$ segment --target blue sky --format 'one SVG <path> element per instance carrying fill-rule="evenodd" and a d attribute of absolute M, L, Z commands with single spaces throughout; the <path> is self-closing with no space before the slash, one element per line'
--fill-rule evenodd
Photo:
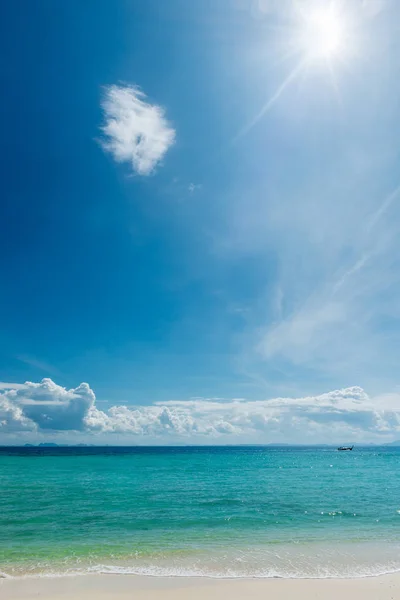
<path fill-rule="evenodd" d="M 399 7 L 394 0 L 305 1 L 245 0 L 97 1 L 57 3 L 41 0 L 35 3 L 7 2 L 3 8 L 1 43 L 3 94 L 1 98 L 2 130 L 1 268 L 3 288 L 0 298 L 0 380 L 4 382 L 3 414 L 14 414 L 14 392 L 24 381 L 39 382 L 45 377 L 46 400 L 37 395 L 38 402 L 69 403 L 82 380 L 95 392 L 97 408 L 106 414 L 110 407 L 169 407 L 168 403 L 219 398 L 222 405 L 240 397 L 253 415 L 252 402 L 281 398 L 309 399 L 307 406 L 319 405 L 321 395 L 337 389 L 352 397 L 351 416 L 363 397 L 380 414 L 396 406 L 398 389 L 400 216 L 399 134 Z M 343 430 L 351 439 L 398 435 L 397 415 L 386 428 L 371 429 Z M 289 430 L 262 429 L 260 440 L 283 436 L 301 441 L 292 422 Z M 238 423 L 228 419 L 227 426 L 213 420 L 210 428 L 239 435 Z M 48 430 L 76 431 L 82 427 L 60 427 L 60 414 Z M 79 419 L 87 419 L 91 395 Z M 3 440 L 18 432 L 4 427 Z M 102 432 L 130 430 L 109 425 Z M 64 388 L 73 395 L 60 401 Z M 180 404 L 167 409 L 180 412 Z"/>

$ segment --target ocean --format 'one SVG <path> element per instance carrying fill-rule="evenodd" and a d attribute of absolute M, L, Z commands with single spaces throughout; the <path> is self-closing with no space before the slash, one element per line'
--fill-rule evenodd
<path fill-rule="evenodd" d="M 217 577 L 357 577 L 376 575 L 400 570 L 400 449 L 392 447 L 355 448 L 351 453 L 324 447 L 258 447 L 245 447 L 111 448 L 0 448 L 0 573 L 7 577 L 92 573 L 123 573 L 175 576 L 183 575 Z"/>

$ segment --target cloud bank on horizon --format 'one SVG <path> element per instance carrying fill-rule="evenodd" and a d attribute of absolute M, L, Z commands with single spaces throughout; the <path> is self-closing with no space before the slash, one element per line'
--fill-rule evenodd
<path fill-rule="evenodd" d="M 106 87 L 102 104 L 104 115 L 104 123 L 101 129 L 104 135 L 102 142 L 103 148 L 111 154 L 116 162 L 129 162 L 134 173 L 146 176 L 151 174 L 175 140 L 175 132 L 166 119 L 164 109 L 158 105 L 149 103 L 146 99 L 146 95 L 137 87 L 128 85 L 112 85 Z"/>
<path fill-rule="evenodd" d="M 185 401 L 171 401 L 145 406 L 112 406 L 106 412 L 97 408 L 95 394 L 87 383 L 82 383 L 77 387 L 69 390 L 46 378 L 39 383 L 27 382 L 23 384 L 0 383 L 0 440 L 6 443 L 16 433 L 19 441 L 40 435 L 78 433 L 99 442 L 104 434 L 118 443 L 130 439 L 134 441 L 172 443 L 180 441 L 188 443 L 280 442 L 305 443 L 337 442 L 341 440 L 385 442 L 393 440 L 400 432 L 400 404 L 398 395 L 388 395 L 373 399 L 360 387 L 352 387 L 319 395 L 300 398 L 278 398 L 269 400 L 249 401 L 242 399 L 227 400 L 197 398 Z"/>

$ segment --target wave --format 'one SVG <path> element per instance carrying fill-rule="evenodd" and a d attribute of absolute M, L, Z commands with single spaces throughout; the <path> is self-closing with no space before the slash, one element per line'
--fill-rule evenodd
<path fill-rule="evenodd" d="M 309 544 L 297 546 L 293 545 L 278 549 L 252 548 L 218 551 L 201 553 L 139 557 L 135 554 L 125 558 L 95 557 L 89 562 L 74 559 L 56 563 L 47 562 L 16 565 L 9 565 L 0 572 L 0 577 L 55 577 L 94 574 L 125 575 L 160 577 L 199 577 L 221 579 L 265 579 L 270 578 L 293 579 L 340 579 L 373 577 L 400 572 L 400 546 L 396 544 L 364 544 L 332 545 Z"/>
<path fill-rule="evenodd" d="M 397 568 L 385 567 L 380 567 L 368 569 L 357 569 L 344 573 L 329 571 L 322 573 L 286 572 L 266 571 L 258 573 L 250 573 L 220 572 L 210 572 L 206 570 L 167 568 L 161 568 L 156 566 L 140 567 L 122 567 L 107 565 L 98 565 L 81 574 L 89 574 L 128 575 L 158 577 L 183 577 L 198 578 L 221 579 L 327 579 L 349 579 L 375 577 L 392 574 L 400 572 L 400 564 Z"/>
<path fill-rule="evenodd" d="M 232 572 L 226 573 L 217 573 L 200 570 L 191 569 L 161 568 L 156 566 L 140 567 L 121 567 L 109 565 L 98 565 L 89 568 L 69 571 L 54 571 L 31 573 L 27 573 L 16 575 L 0 572 L 0 579 L 28 579 L 77 577 L 91 575 L 142 576 L 140 577 L 180 578 L 235 579 L 315 579 L 319 580 L 326 579 L 357 579 L 378 577 L 400 573 L 400 566 L 396 568 L 385 567 L 367 570 L 357 570 L 343 574 L 344 573 L 328 572 L 323 574 L 287 573 L 278 573 L 273 571 L 256 574 L 240 574 Z"/>

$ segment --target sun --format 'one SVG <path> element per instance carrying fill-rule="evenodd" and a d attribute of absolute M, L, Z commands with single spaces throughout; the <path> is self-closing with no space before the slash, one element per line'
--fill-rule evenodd
<path fill-rule="evenodd" d="M 301 44 L 307 59 L 315 61 L 322 60 L 331 60 L 338 57 L 344 53 L 346 44 L 346 23 L 344 17 L 337 11 L 333 5 L 313 10 L 302 15 L 302 27 Z"/>
<path fill-rule="evenodd" d="M 339 18 L 330 10 L 320 10 L 310 15 L 307 30 L 309 41 L 310 51 L 314 54 L 325 57 L 329 57 L 333 56 L 339 52 L 342 43 L 343 29 Z"/>

